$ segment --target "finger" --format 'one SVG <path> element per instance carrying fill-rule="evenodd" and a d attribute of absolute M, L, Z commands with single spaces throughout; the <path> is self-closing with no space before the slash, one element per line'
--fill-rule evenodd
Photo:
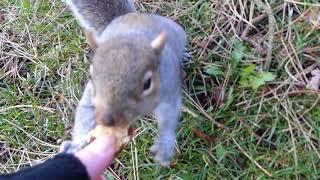
<path fill-rule="evenodd" d="M 91 179 L 95 179 L 100 175 L 101 175 L 107 166 L 109 166 L 114 158 L 115 152 L 115 138 L 111 136 L 105 136 L 97 139 L 80 151 L 75 154 L 75 156 L 79 158 L 82 163 L 84 164 Z"/>

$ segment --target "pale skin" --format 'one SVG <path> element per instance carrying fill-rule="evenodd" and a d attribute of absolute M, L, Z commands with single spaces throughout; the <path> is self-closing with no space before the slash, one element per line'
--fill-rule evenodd
<path fill-rule="evenodd" d="M 104 171 L 112 162 L 114 158 L 116 150 L 115 149 L 115 138 L 111 136 L 102 136 L 95 140 L 87 146 L 81 150 L 75 153 L 75 155 L 82 163 L 86 168 L 87 172 L 90 177 L 91 180 L 96 180 L 100 178 Z"/>
<path fill-rule="evenodd" d="M 80 149 L 85 143 L 89 132 L 95 125 L 95 121 L 94 108 L 92 108 L 91 95 L 92 88 L 89 82 L 85 89 L 83 96 L 80 101 L 78 107 L 76 114 L 76 119 L 75 128 L 79 130 L 77 132 L 79 137 L 82 137 L 79 142 L 74 142 L 73 146 L 69 141 L 65 142 L 65 145 L 62 145 L 62 149 L 67 148 L 75 148 L 74 154 L 82 163 L 86 167 L 88 174 L 92 180 L 98 180 L 101 176 L 106 168 L 110 165 L 115 157 L 116 147 L 115 145 L 116 141 L 114 137 L 109 135 L 101 136 L 96 139 L 88 145 L 81 149 Z M 88 122 L 86 123 L 78 123 L 80 122 Z"/>

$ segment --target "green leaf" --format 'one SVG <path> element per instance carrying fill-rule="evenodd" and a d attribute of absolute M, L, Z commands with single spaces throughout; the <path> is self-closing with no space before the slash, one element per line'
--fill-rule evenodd
<path fill-rule="evenodd" d="M 240 85 L 245 87 L 249 86 L 249 82 L 247 78 L 241 78 L 239 82 Z"/>
<path fill-rule="evenodd" d="M 262 72 L 261 75 L 262 79 L 266 82 L 267 82 L 275 80 L 275 76 L 270 72 Z"/>
<path fill-rule="evenodd" d="M 254 90 L 256 90 L 267 82 L 272 81 L 275 79 L 275 75 L 274 75 L 270 72 L 261 72 L 259 73 L 255 70 L 256 66 L 257 65 L 252 64 L 243 69 L 242 70 L 240 74 L 240 79 L 239 84 L 244 87 L 250 87 Z"/>
<path fill-rule="evenodd" d="M 238 62 L 244 57 L 246 52 L 247 52 L 247 49 L 241 41 L 237 40 L 234 45 L 234 49 L 232 53 L 232 60 Z"/>
<path fill-rule="evenodd" d="M 22 8 L 27 12 L 31 11 L 31 5 L 29 1 L 27 0 L 23 0 L 22 3 Z"/>
<path fill-rule="evenodd" d="M 222 159 L 225 155 L 227 151 L 223 146 L 221 143 L 217 145 L 216 150 L 216 154 L 218 161 L 221 161 Z"/>
<path fill-rule="evenodd" d="M 255 77 L 251 83 L 251 85 L 252 89 L 257 90 L 260 86 L 265 84 L 265 82 L 262 78 L 256 77 L 256 79 Z"/>
<path fill-rule="evenodd" d="M 212 76 L 217 76 L 225 74 L 218 68 L 213 66 L 211 67 L 210 67 L 206 70 L 206 74 L 207 73 Z"/>
<path fill-rule="evenodd" d="M 249 66 L 248 66 L 242 70 L 241 74 L 240 75 L 240 76 L 245 77 L 246 77 L 254 73 L 255 71 L 255 67 L 257 67 L 253 64 Z"/>

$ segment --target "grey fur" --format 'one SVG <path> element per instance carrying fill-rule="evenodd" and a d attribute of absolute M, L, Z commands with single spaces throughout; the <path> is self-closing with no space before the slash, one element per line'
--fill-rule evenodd
<path fill-rule="evenodd" d="M 60 148 L 60 152 L 74 153 L 81 149 L 86 143 L 87 141 L 87 136 L 92 129 L 96 126 L 95 115 L 95 110 L 94 106 L 92 102 L 92 85 L 90 81 L 89 81 L 86 86 L 83 94 L 81 100 L 80 100 L 76 110 L 74 125 L 72 131 L 72 141 L 67 141 L 63 142 Z"/>
<path fill-rule="evenodd" d="M 186 35 L 184 31 L 178 24 L 167 18 L 153 14 L 131 13 L 132 8 L 129 8 L 127 14 L 119 16 L 115 15 L 111 11 L 101 13 L 96 11 L 102 10 L 96 7 L 92 1 L 86 0 L 70 0 L 71 3 L 78 2 L 72 6 L 78 8 L 78 12 L 95 11 L 94 15 L 98 16 L 98 21 L 88 25 L 99 32 L 96 38 L 98 44 L 119 37 L 141 37 L 146 38 L 151 41 L 161 32 L 165 32 L 167 37 L 166 45 L 161 53 L 159 69 L 160 77 L 160 87 L 159 96 L 156 108 L 148 113 L 154 113 L 158 122 L 159 132 L 159 136 L 150 150 L 157 161 L 164 166 L 168 166 L 175 152 L 176 128 L 178 120 L 180 116 L 180 111 L 182 99 L 181 81 L 181 66 L 184 56 L 184 52 L 186 41 Z M 92 101 L 92 88 L 91 81 L 87 83 L 83 96 L 77 108 L 76 116 L 72 136 L 72 141 L 65 142 L 60 151 L 65 152 L 73 153 L 79 150 L 86 142 L 86 136 L 95 126 L 95 110 Z M 115 0 L 94 0 L 95 3 L 100 2 L 103 4 L 115 3 Z M 121 4 L 127 4 L 125 0 L 119 0 Z M 82 17 L 87 21 L 95 21 L 95 19 L 86 19 Z M 115 12 L 120 14 L 126 11 L 121 10 L 121 13 Z M 113 21 L 108 17 L 114 17 Z M 109 18 L 103 18 L 104 15 Z M 102 27 L 108 24 L 106 28 Z M 138 46 L 140 42 L 136 42 Z M 119 5 L 118 3 L 113 5 Z"/>
<path fill-rule="evenodd" d="M 90 30 L 94 31 L 97 35 L 101 33 L 112 20 L 116 17 L 123 15 L 127 13 L 136 11 L 132 0 L 66 0 L 66 2 L 69 6 L 79 22 L 86 30 Z"/>

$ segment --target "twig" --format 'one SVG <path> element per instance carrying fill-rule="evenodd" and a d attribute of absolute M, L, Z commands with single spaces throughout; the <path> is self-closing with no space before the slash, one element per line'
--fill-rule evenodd
<path fill-rule="evenodd" d="M 188 101 L 197 109 L 201 112 L 199 113 L 203 113 L 201 114 L 203 115 L 207 118 L 218 127 L 225 130 L 229 130 L 229 128 L 225 126 L 225 125 L 218 122 L 213 119 L 215 118 L 213 118 L 204 110 L 203 109 L 203 108 L 196 103 L 187 92 L 184 91 L 185 96 L 189 99 L 185 99 Z"/>
<path fill-rule="evenodd" d="M 253 0 L 258 7 L 259 8 L 263 9 L 268 15 L 269 28 L 268 33 L 268 39 L 269 41 L 268 46 L 268 50 L 266 59 L 264 67 L 264 70 L 268 71 L 270 67 L 272 58 L 272 54 L 273 40 L 274 36 L 273 35 L 275 31 L 275 25 L 276 21 L 274 17 L 272 9 L 267 5 L 260 0 Z"/>
<path fill-rule="evenodd" d="M 232 138 L 232 139 L 236 145 L 245 156 L 249 159 L 260 169 L 266 174 L 270 177 L 272 177 L 272 174 L 265 169 L 257 162 L 248 154 L 244 151 L 234 138 Z"/>
<path fill-rule="evenodd" d="M 6 119 L 2 119 L 5 121 L 9 124 L 15 127 L 24 133 L 30 138 L 33 140 L 38 141 L 41 145 L 53 148 L 59 148 L 59 146 L 48 143 L 41 140 L 30 134 L 22 128 L 10 121 Z"/>
<path fill-rule="evenodd" d="M 3 143 L 3 146 L 0 146 L 0 150 L 3 149 L 0 153 L 0 159 L 1 157 L 2 156 L 8 152 L 9 150 L 8 146 L 7 148 L 7 143 Z M 2 142 L 0 142 L 1 144 L 0 145 L 2 145 Z"/>
<path fill-rule="evenodd" d="M 302 2 L 300 2 L 292 0 L 285 0 L 285 2 L 296 4 L 301 5 L 306 5 L 311 6 L 320 7 L 320 4 L 314 4 Z"/>
<path fill-rule="evenodd" d="M 259 15 L 253 19 L 251 20 L 251 24 L 247 24 L 241 35 L 242 40 L 243 39 L 247 37 L 249 33 L 252 29 L 253 28 L 255 27 L 253 26 L 252 25 L 260 21 L 265 18 L 266 14 L 261 14 Z"/>
<path fill-rule="evenodd" d="M 320 91 L 310 90 L 297 90 L 299 91 L 283 92 L 285 93 L 275 94 L 277 95 L 269 98 L 265 98 L 262 103 L 265 103 L 272 100 L 276 98 L 276 96 L 289 96 L 287 97 L 294 96 L 300 94 L 302 95 L 300 96 L 307 94 L 312 94 L 320 96 Z M 257 102 L 259 103 L 252 104 L 249 106 L 243 108 L 244 111 L 248 111 L 247 110 L 256 106 L 260 105 L 261 102 Z M 239 106 L 244 104 L 247 102 L 243 102 L 236 104 L 236 106 Z"/>
<path fill-rule="evenodd" d="M 8 107 L 2 108 L 0 108 L 0 113 L 2 113 L 8 110 L 18 108 L 34 108 L 50 112 L 51 113 L 55 112 L 54 111 L 54 109 L 40 106 L 26 105 L 17 105 Z"/>
<path fill-rule="evenodd" d="M 275 88 L 271 91 L 270 91 L 265 94 L 264 95 L 264 96 L 268 96 L 269 95 L 277 92 L 277 90 L 278 90 L 283 87 L 283 86 L 288 84 L 291 83 L 292 79 L 288 79 L 284 81 L 279 85 L 279 86 Z M 307 74 L 311 72 L 313 69 L 314 71 L 314 68 L 318 67 L 318 64 L 315 63 L 304 69 L 304 73 Z M 298 78 L 302 75 L 299 73 L 296 74 L 292 77 L 297 78 Z"/>

